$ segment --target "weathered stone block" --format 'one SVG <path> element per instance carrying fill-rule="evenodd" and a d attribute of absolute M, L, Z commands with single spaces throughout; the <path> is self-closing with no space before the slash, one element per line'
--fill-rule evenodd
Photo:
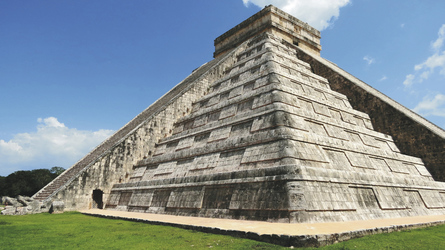
<path fill-rule="evenodd" d="M 270 5 L 258 14 L 216 40 L 215 59 L 199 68 L 178 85 L 60 177 L 67 181 L 53 182 L 49 187 L 59 190 L 48 196 L 41 192 L 35 196 L 41 199 L 62 199 L 65 207 L 71 209 L 92 207 L 97 198 L 91 193 L 98 190 L 107 196 L 106 208 L 128 211 L 288 222 L 315 222 L 370 219 L 445 213 L 445 184 L 433 181 L 422 163 L 428 168 L 444 165 L 444 133 L 386 98 L 329 62 L 307 51 L 319 51 L 319 33 L 296 19 Z"/>
<path fill-rule="evenodd" d="M 63 201 L 60 201 L 56 200 L 52 202 L 49 210 L 50 213 L 63 213 L 65 208 L 65 205 Z"/>

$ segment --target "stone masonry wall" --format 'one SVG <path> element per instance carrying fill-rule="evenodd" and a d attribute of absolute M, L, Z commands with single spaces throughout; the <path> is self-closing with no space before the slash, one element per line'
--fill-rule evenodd
<path fill-rule="evenodd" d="M 435 130 L 442 130 L 427 121 L 421 123 L 413 119 L 414 113 L 404 112 L 384 101 L 376 95 L 364 89 L 349 79 L 344 75 L 332 70 L 339 67 L 329 62 L 322 63 L 322 58 L 317 60 L 314 56 L 298 49 L 298 58 L 310 64 L 314 73 L 328 79 L 331 89 L 347 96 L 354 109 L 367 113 L 370 117 L 375 130 L 382 133 L 391 135 L 395 143 L 402 153 L 418 157 L 422 159 L 425 165 L 436 181 L 445 181 L 445 139 L 437 133 L 432 131 L 431 126 Z"/>
<path fill-rule="evenodd" d="M 193 103 L 192 112 L 176 121 L 172 135 L 162 139 L 157 144 L 152 157 L 140 161 L 135 165 L 129 182 L 114 184 L 105 208 L 126 211 L 272 221 L 296 223 L 357 220 L 438 214 L 445 212 L 445 183 L 434 182 L 419 158 L 401 154 L 390 136 L 374 131 L 369 116 L 365 113 L 353 110 L 346 96 L 330 89 L 328 80 L 312 73 L 309 64 L 297 59 L 294 45 L 284 43 L 282 37 L 271 33 L 264 33 L 249 40 L 247 49 L 238 53 L 238 61 L 226 75 L 211 84 L 209 93 Z"/>
<path fill-rule="evenodd" d="M 139 124 L 120 141 L 100 156 L 67 185 L 59 190 L 53 198 L 60 199 L 64 201 L 67 210 L 85 209 L 94 206 L 92 196 L 93 190 L 99 190 L 103 191 L 103 201 L 107 200 L 113 184 L 127 182 L 133 169 L 134 164 L 139 160 L 150 157 L 153 153 L 155 145 L 159 140 L 172 134 L 173 123 L 179 118 L 191 112 L 193 102 L 208 92 L 208 88 L 209 84 L 219 78 L 237 60 L 233 53 L 228 53 L 226 56 L 215 59 L 200 68 L 152 105 L 159 106 L 157 110 L 146 116 L 146 121 L 139 121 Z M 162 105 L 158 105 L 160 101 Z"/>
<path fill-rule="evenodd" d="M 50 198 L 69 181 L 75 177 L 86 168 L 87 168 L 99 158 L 108 153 L 109 150 L 114 147 L 141 125 L 145 121 L 164 108 L 167 103 L 178 96 L 178 93 L 182 93 L 190 83 L 194 81 L 205 72 L 216 64 L 221 61 L 221 58 L 205 64 L 199 68 L 171 90 L 125 125 L 114 134 L 103 142 L 81 159 L 50 183 L 39 191 L 32 197 L 38 200 L 44 200 Z"/>

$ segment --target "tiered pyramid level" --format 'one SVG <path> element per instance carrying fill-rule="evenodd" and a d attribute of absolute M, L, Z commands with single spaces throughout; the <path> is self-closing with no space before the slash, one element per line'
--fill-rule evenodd
<path fill-rule="evenodd" d="M 104 200 L 106 209 L 184 215 L 289 222 L 322 222 L 441 214 L 445 214 L 445 183 L 434 181 L 427 167 L 438 180 L 445 180 L 445 131 L 389 98 L 341 69 L 336 65 L 320 57 L 320 32 L 273 6 L 268 6 L 216 39 L 214 59 L 200 67 L 55 180 L 33 196 L 41 201 L 62 200 L 67 210 L 101 208 Z"/>
<path fill-rule="evenodd" d="M 225 72 L 224 76 L 210 85 L 209 93 L 193 104 L 190 114 L 176 121 L 172 135 L 159 141 L 152 157 L 141 160 L 136 164 L 128 182 L 114 185 L 106 205 L 109 209 L 185 215 L 293 222 L 337 221 L 420 215 L 443 213 L 445 205 L 445 185 L 434 181 L 420 159 L 400 153 L 390 136 L 374 131 L 368 115 L 353 109 L 345 96 L 331 90 L 327 80 L 312 73 L 310 65 L 297 58 L 295 45 L 286 42 L 271 32 L 264 32 L 239 45 L 237 49 L 237 62 Z"/>

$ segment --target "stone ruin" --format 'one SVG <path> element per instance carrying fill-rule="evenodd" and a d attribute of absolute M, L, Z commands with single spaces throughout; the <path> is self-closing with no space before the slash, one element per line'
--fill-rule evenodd
<path fill-rule="evenodd" d="M 0 214 L 5 215 L 20 215 L 40 213 L 44 212 L 55 213 L 60 213 L 64 211 L 64 202 L 60 201 L 55 200 L 55 201 L 48 200 L 45 202 L 40 201 L 30 197 L 18 195 L 15 199 L 4 195 L 1 199 L 1 204 L 5 205 L 5 207 L 0 207 Z"/>
<path fill-rule="evenodd" d="M 62 200 L 67 210 L 95 208 L 154 213 L 297 223 L 357 220 L 440 214 L 445 214 L 445 184 L 434 180 L 431 172 L 437 180 L 444 180 L 445 131 L 387 97 L 320 56 L 320 32 L 306 24 L 273 6 L 268 6 L 216 39 L 214 59 L 199 68 L 78 162 L 32 197 L 41 201 Z"/>

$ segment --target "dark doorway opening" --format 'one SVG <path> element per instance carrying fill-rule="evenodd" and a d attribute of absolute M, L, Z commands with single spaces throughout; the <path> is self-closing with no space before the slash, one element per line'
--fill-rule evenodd
<path fill-rule="evenodd" d="M 98 189 L 94 190 L 93 191 L 92 197 L 93 201 L 93 208 L 103 209 L 103 191 Z"/>

